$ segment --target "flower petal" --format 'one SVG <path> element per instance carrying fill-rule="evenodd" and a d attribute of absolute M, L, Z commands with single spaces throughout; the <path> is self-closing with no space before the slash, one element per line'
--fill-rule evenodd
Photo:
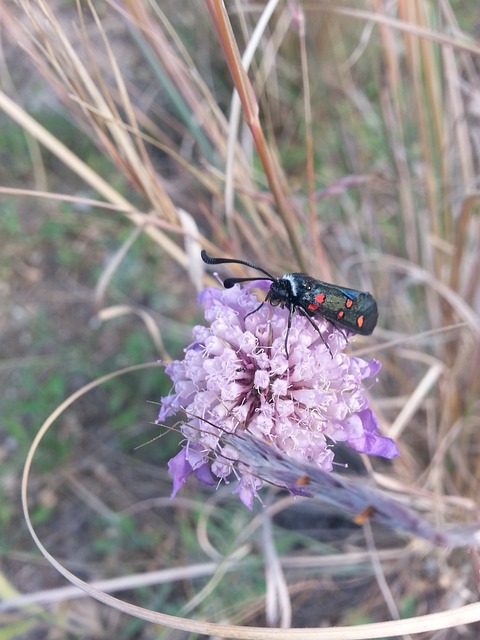
<path fill-rule="evenodd" d="M 186 349 L 184 359 L 172 362 L 165 370 L 173 382 L 173 391 L 163 399 L 158 421 L 162 422 L 182 410 L 192 417 L 180 428 L 186 439 L 186 446 L 169 463 L 169 470 L 173 477 L 173 496 L 193 471 L 201 483 L 214 484 L 217 478 L 227 482 L 233 470 L 239 481 L 235 492 L 250 509 L 262 483 L 255 472 L 255 460 L 240 460 L 234 442 L 246 432 L 257 441 L 271 445 L 267 449 L 273 456 L 275 449 L 297 461 L 309 461 L 325 472 L 331 472 L 334 462 L 330 441 L 342 441 L 358 452 L 392 458 L 398 455 L 398 449 L 392 440 L 381 435 L 375 416 L 370 408 L 362 381 L 376 376 L 381 366 L 379 361 L 352 357 L 342 351 L 346 343 L 346 336 L 321 317 L 311 318 L 317 329 L 303 315 L 293 314 L 289 331 L 288 326 L 290 309 L 261 304 L 253 288 L 268 289 L 271 283 L 264 280 L 241 287 L 237 285 L 228 289 L 206 288 L 198 298 L 205 310 L 206 326 L 194 326 L 192 344 Z M 288 354 L 284 349 L 288 330 Z M 225 446 L 226 436 L 234 438 Z"/>

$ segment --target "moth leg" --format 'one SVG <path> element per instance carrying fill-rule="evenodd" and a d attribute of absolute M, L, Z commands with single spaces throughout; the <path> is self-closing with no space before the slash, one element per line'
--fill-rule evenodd
<path fill-rule="evenodd" d="M 322 340 L 327 349 L 330 354 L 332 359 L 333 359 L 333 355 L 329 345 L 326 341 L 321 332 L 318 326 L 315 321 L 314 321 L 306 310 L 301 306 L 297 306 L 296 308 L 304 315 L 317 332 Z"/>
<path fill-rule="evenodd" d="M 243 320 L 245 321 L 245 319 L 251 315 L 252 315 L 261 309 L 265 303 L 265 299 L 261 304 L 252 311 L 248 313 L 245 315 Z"/>
<path fill-rule="evenodd" d="M 292 306 L 288 306 L 289 313 L 288 318 L 287 325 L 287 329 L 285 337 L 285 352 L 287 360 L 288 360 L 289 356 L 288 347 L 288 339 L 290 331 L 293 312 Z"/>
<path fill-rule="evenodd" d="M 348 336 L 343 329 L 343 328 L 338 325 L 333 321 L 330 320 L 330 323 L 333 325 L 336 330 L 340 332 L 345 339 L 347 345 L 348 343 L 349 345 L 349 338 Z"/>

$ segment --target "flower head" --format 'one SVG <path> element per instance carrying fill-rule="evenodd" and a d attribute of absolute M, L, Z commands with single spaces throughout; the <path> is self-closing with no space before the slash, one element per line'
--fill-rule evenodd
<path fill-rule="evenodd" d="M 159 422 L 183 410 L 187 416 L 182 431 L 186 439 L 183 450 L 168 463 L 174 482 L 173 496 L 192 472 L 203 482 L 213 484 L 213 477 L 226 481 L 233 471 L 239 479 L 237 493 L 249 508 L 263 483 L 244 459 L 240 460 L 232 437 L 225 441 L 224 435 L 246 432 L 252 437 L 272 445 L 294 459 L 312 463 L 324 471 L 331 471 L 334 457 L 331 442 L 343 442 L 358 452 L 392 458 L 399 454 L 395 443 L 379 433 L 377 420 L 370 407 L 361 381 L 376 375 L 381 365 L 376 359 L 368 361 L 342 353 L 346 343 L 346 337 L 325 320 L 315 318 L 324 340 L 304 316 L 293 316 L 288 341 L 288 357 L 285 351 L 288 311 L 265 304 L 257 310 L 259 302 L 253 291 L 254 287 L 264 288 L 269 284 L 262 281 L 246 287 L 235 286 L 230 289 L 207 288 L 200 296 L 208 326 L 196 326 L 193 330 L 194 341 L 185 351 L 184 360 L 172 362 L 165 370 L 173 381 L 174 391 L 162 400 Z"/>

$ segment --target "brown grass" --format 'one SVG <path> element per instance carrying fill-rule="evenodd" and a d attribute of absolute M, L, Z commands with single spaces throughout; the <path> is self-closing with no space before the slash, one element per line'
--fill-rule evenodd
<path fill-rule="evenodd" d="M 176 329 L 186 345 L 198 288 L 208 281 L 198 250 L 253 260 L 276 274 L 299 268 L 323 279 L 373 291 L 380 307 L 380 324 L 373 337 L 354 341 L 358 353 L 381 358 L 384 367 L 371 394 L 385 433 L 397 439 L 402 456 L 374 478 L 386 489 L 399 492 L 438 524 L 477 519 L 480 373 L 479 125 L 480 47 L 473 28 L 474 8 L 452 3 L 402 0 L 391 6 L 377 0 L 341 8 L 334 2 L 278 5 L 264 24 L 259 7 L 213 1 L 180 6 L 174 2 L 77 2 L 76 6 L 42 0 L 17 0 L 0 8 L 6 43 L 0 110 L 27 135 L 28 179 L 3 171 L 1 194 L 16 198 L 16 216 L 37 231 L 42 217 L 61 220 L 59 201 L 95 208 L 86 220 L 79 213 L 72 224 L 84 274 L 88 260 L 100 265 L 101 275 L 70 293 L 65 283 L 66 308 L 88 296 L 102 323 L 135 316 L 164 362 L 178 351 L 180 339 L 170 340 Z M 224 637 L 271 637 L 268 632 L 211 628 L 200 619 L 242 624 L 326 627 L 434 614 L 383 626 L 314 631 L 282 632 L 282 637 L 373 638 L 425 631 L 424 638 L 477 637 L 474 621 L 478 620 L 476 555 L 432 549 L 425 544 L 376 533 L 370 538 L 311 505 L 298 518 L 290 500 L 272 502 L 260 515 L 247 514 L 224 490 L 197 501 L 150 502 L 170 491 L 164 469 L 134 460 L 136 473 L 129 471 L 130 460 L 92 434 L 80 436 L 68 421 L 63 426 L 66 438 L 79 438 L 77 452 L 62 471 L 67 483 L 58 484 L 58 472 L 34 483 L 31 502 L 59 505 L 55 520 L 41 527 L 43 538 L 64 552 L 63 562 L 91 582 L 108 576 L 125 577 L 126 601 L 186 614 L 182 622 L 136 612 L 142 619 Z M 23 591 L 33 591 L 28 612 L 40 622 L 25 628 L 25 634 L 56 626 L 85 637 L 113 636 L 131 619 L 116 613 L 77 616 L 73 601 L 45 616 L 45 602 L 65 602 L 74 596 L 68 589 L 39 594 L 56 580 L 44 571 L 37 575 L 21 547 L 9 544 L 6 579 Z M 9 300 L 13 308 L 23 294 L 49 317 L 48 302 L 34 294 L 42 282 L 47 299 L 59 281 L 28 261 L 36 245 L 32 234 L 20 238 L 5 273 L 17 284 Z M 115 282 L 126 270 L 139 237 L 145 242 L 145 259 L 155 262 L 155 282 L 139 282 L 145 290 L 160 290 L 160 314 L 143 299 L 118 293 Z M 78 137 L 88 139 L 97 151 L 89 163 L 35 115 L 53 108 L 67 115 Z M 108 553 L 93 550 L 103 529 L 88 523 L 92 512 L 107 521 Z M 105 328 L 105 352 L 120 351 L 131 328 L 122 335 Z M 79 524 L 67 534 L 83 544 L 61 546 L 54 522 L 66 527 L 77 517 Z M 308 532 L 309 512 L 324 529 L 315 538 L 291 529 L 292 520 Z M 156 557 L 132 542 L 141 534 L 155 536 Z M 146 624 L 123 637 L 157 637 L 155 627 Z M 138 585 L 165 584 L 165 591 L 139 592 Z M 130 537 L 119 516 L 135 513 Z M 22 337 L 6 322 L 4 336 Z M 30 589 L 15 571 L 33 576 Z M 81 418 L 96 419 L 91 408 L 80 411 Z M 114 582 L 100 585 L 105 592 L 121 588 Z M 100 236 L 108 249 L 92 251 Z M 39 208 L 31 222 L 32 195 Z M 18 468 L 9 480 L 18 487 Z M 87 339 L 72 329 L 72 340 Z M 32 415 L 29 435 L 39 423 Z M 16 350 L 3 354 L 11 364 Z M 448 618 L 449 609 L 466 606 Z M 110 441 L 108 424 L 101 436 Z M 13 65 L 22 60 L 22 74 Z M 172 575 L 175 565 L 186 570 Z"/>

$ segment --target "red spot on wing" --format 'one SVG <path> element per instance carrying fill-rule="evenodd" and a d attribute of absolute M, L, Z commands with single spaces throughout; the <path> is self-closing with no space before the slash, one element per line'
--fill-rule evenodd
<path fill-rule="evenodd" d="M 311 311 L 315 311 L 318 310 L 319 307 L 320 306 L 314 303 L 310 303 L 307 308 Z"/>
<path fill-rule="evenodd" d="M 359 315 L 356 321 L 358 327 L 361 328 L 363 327 L 364 321 L 364 317 L 363 315 Z"/>
<path fill-rule="evenodd" d="M 346 308 L 349 309 L 353 306 L 353 300 L 348 298 L 347 299 L 345 303 Z"/>
<path fill-rule="evenodd" d="M 324 293 L 320 293 L 315 296 L 315 300 L 317 301 L 319 305 L 323 304 L 325 301 L 325 295 Z"/>
<path fill-rule="evenodd" d="M 343 310 L 340 310 L 337 314 L 337 319 L 341 320 L 344 316 L 345 314 Z"/>

